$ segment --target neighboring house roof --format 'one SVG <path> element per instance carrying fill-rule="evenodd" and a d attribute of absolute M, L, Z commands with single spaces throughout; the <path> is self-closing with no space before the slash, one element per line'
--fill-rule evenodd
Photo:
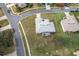
<path fill-rule="evenodd" d="M 49 20 L 47 19 L 42 19 L 42 18 L 38 16 L 39 17 L 35 19 L 36 31 L 36 33 L 40 33 L 51 32 L 55 32 L 55 28 L 53 22 L 49 22 Z"/>
<path fill-rule="evenodd" d="M 28 5 L 25 3 L 17 3 L 18 7 L 24 8 L 24 7 Z"/>
<path fill-rule="evenodd" d="M 64 16 L 64 18 L 61 22 L 62 27 L 64 32 L 69 31 L 76 32 L 74 31 L 79 31 L 79 24 L 74 16 L 75 15 L 68 15 L 67 17 L 67 14 L 65 18 Z"/>
<path fill-rule="evenodd" d="M 15 5 L 14 3 L 8 3 L 6 4 L 8 8 Z"/>

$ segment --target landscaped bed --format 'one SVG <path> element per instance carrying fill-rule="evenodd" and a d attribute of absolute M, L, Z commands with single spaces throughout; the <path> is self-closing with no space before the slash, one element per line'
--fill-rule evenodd
<path fill-rule="evenodd" d="M 31 6 L 26 7 L 22 8 L 21 8 L 17 6 L 16 5 L 11 7 L 11 9 L 14 11 L 12 12 L 19 13 L 26 11 L 29 11 L 33 9 L 40 9 L 44 8 L 44 4 L 43 6 L 40 2 L 40 4 L 35 4 L 34 2 L 33 6 L 31 2 L 30 4 Z"/>
<path fill-rule="evenodd" d="M 31 16 L 26 18 L 23 20 L 22 21 L 23 27 L 25 31 L 29 44 L 32 56 L 33 55 L 39 55 L 37 56 L 44 55 L 75 55 L 73 53 L 77 50 L 79 49 L 79 33 L 74 33 L 68 32 L 64 33 L 61 26 L 60 21 L 63 19 L 64 13 L 45 13 L 47 14 L 42 14 L 42 17 L 46 19 L 47 18 L 51 20 L 49 21 L 53 21 L 56 29 L 56 33 L 51 34 L 51 36 L 45 37 L 40 34 L 36 34 L 35 29 L 35 17 L 37 16 L 33 15 Z"/>
<path fill-rule="evenodd" d="M 4 15 L 4 14 L 1 8 L 0 9 L 0 17 Z"/>
<path fill-rule="evenodd" d="M 11 29 L 7 29 L 9 30 L 6 30 L 2 32 L 0 32 L 0 55 L 5 55 L 11 53 L 15 50 L 15 48 L 13 40 L 14 38 L 13 33 Z"/>
<path fill-rule="evenodd" d="M 0 23 L 0 27 L 3 27 L 9 24 L 8 20 L 6 18 L 5 20 L 1 20 Z"/>

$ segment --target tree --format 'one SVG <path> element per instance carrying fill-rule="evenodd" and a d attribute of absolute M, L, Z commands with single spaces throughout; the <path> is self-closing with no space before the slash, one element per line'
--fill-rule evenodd
<path fill-rule="evenodd" d="M 0 32 L 0 54 L 2 54 L 3 55 L 11 52 L 14 51 L 12 47 L 14 46 L 13 39 L 13 34 L 11 30 L 6 30 L 2 32 Z"/>

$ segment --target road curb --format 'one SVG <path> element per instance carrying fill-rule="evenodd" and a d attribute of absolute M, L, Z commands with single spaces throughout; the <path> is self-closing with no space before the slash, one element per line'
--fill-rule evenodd
<path fill-rule="evenodd" d="M 22 25 L 20 20 L 19 23 L 22 29 L 25 39 L 28 49 L 29 56 L 31 56 L 31 54 L 28 42 L 27 38 Z"/>

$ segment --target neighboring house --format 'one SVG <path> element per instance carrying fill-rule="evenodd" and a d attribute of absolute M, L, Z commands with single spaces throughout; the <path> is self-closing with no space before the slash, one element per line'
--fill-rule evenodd
<path fill-rule="evenodd" d="M 76 19 L 74 15 L 70 15 L 66 13 L 65 12 L 66 15 L 61 22 L 61 26 L 62 26 L 64 32 L 74 32 L 79 31 L 79 24 Z"/>
<path fill-rule="evenodd" d="M 23 8 L 27 6 L 27 4 L 25 3 L 17 3 L 16 5 L 21 8 Z"/>
<path fill-rule="evenodd" d="M 37 34 L 41 34 L 40 33 L 44 36 L 47 36 L 54 32 L 55 32 L 55 28 L 53 22 L 49 22 L 49 20 L 47 19 L 42 19 L 40 16 L 40 14 L 37 14 L 37 16 L 35 20 L 36 32 Z"/>
<path fill-rule="evenodd" d="M 6 6 L 9 8 L 13 6 L 15 6 L 15 4 L 13 3 L 6 3 Z"/>

